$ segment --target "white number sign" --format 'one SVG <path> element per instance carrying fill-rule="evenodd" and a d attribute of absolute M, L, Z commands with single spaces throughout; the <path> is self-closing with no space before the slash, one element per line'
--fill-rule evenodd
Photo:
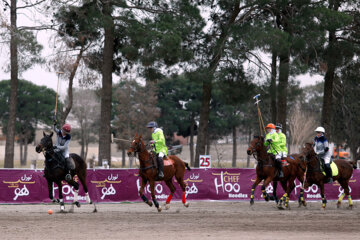
<path fill-rule="evenodd" d="M 199 168 L 211 168 L 211 155 L 200 155 L 199 158 Z"/>

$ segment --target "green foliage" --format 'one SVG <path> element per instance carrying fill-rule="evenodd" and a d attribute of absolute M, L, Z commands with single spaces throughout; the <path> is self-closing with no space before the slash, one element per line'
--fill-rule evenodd
<path fill-rule="evenodd" d="M 56 94 L 53 90 L 43 86 L 38 86 L 26 80 L 19 80 L 18 95 L 17 109 L 16 132 L 19 135 L 24 135 L 31 136 L 31 141 L 35 135 L 35 130 L 38 123 L 47 124 L 52 124 L 52 119 L 50 115 L 54 108 Z M 9 116 L 10 83 L 10 80 L 0 81 L 0 118 L 2 125 L 6 127 Z M 2 131 L 6 131 L 5 127 Z"/>

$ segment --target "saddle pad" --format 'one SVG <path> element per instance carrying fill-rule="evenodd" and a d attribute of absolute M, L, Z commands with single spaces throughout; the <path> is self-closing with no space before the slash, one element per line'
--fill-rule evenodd
<path fill-rule="evenodd" d="M 288 166 L 290 164 L 284 159 L 281 160 L 282 164 L 283 168 L 284 166 Z"/>
<path fill-rule="evenodd" d="M 163 160 L 164 164 L 164 166 L 171 166 L 175 163 L 174 162 L 173 160 L 168 158 L 169 159 Z"/>
<path fill-rule="evenodd" d="M 337 165 L 333 162 L 332 161 L 330 165 L 332 172 L 332 176 L 334 177 L 338 175 L 338 169 Z M 321 172 L 325 175 L 326 175 L 325 171 Z"/>

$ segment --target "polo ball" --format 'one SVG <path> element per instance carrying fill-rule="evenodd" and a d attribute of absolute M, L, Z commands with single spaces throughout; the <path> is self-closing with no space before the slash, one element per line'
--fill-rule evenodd
<path fill-rule="evenodd" d="M 48 211 L 49 216 L 50 215 L 54 212 L 50 209 Z"/>

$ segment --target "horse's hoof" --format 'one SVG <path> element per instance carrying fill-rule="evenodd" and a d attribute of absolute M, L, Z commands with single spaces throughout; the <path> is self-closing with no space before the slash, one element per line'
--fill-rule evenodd
<path fill-rule="evenodd" d="M 160 206 L 157 208 L 158 212 L 161 212 L 162 210 L 161 206 Z"/>
<path fill-rule="evenodd" d="M 97 211 L 96 207 L 93 211 L 93 213 L 96 213 Z"/>
<path fill-rule="evenodd" d="M 254 199 L 251 199 L 250 201 L 250 205 L 253 205 L 254 203 Z"/>
<path fill-rule="evenodd" d="M 148 201 L 147 203 L 151 208 L 153 205 L 154 204 L 150 201 Z"/>
<path fill-rule="evenodd" d="M 170 204 L 165 204 L 165 210 L 171 209 L 170 208 Z"/>
<path fill-rule="evenodd" d="M 65 207 L 66 206 L 62 205 L 60 207 L 60 212 L 63 213 L 65 212 Z"/>
<path fill-rule="evenodd" d="M 323 207 L 322 206 L 321 211 L 325 211 L 325 207 Z"/>
<path fill-rule="evenodd" d="M 60 203 L 60 200 L 58 199 L 52 199 L 52 202 L 55 203 Z"/>
<path fill-rule="evenodd" d="M 93 204 L 92 200 L 91 202 L 90 200 L 89 204 Z"/>
<path fill-rule="evenodd" d="M 352 210 L 353 209 L 353 205 L 349 205 L 347 208 L 348 210 Z"/>
<path fill-rule="evenodd" d="M 81 208 L 80 202 L 76 201 L 74 204 L 79 208 L 80 206 Z"/>
<path fill-rule="evenodd" d="M 267 203 L 269 200 L 269 199 L 270 198 L 266 197 L 264 198 Z"/>
<path fill-rule="evenodd" d="M 184 202 L 184 205 L 187 209 L 189 207 L 189 203 L 187 201 L 185 204 Z"/>
<path fill-rule="evenodd" d="M 341 203 L 339 202 L 337 202 L 337 208 L 339 209 L 341 205 Z"/>
<path fill-rule="evenodd" d="M 280 210 L 284 210 L 284 208 L 282 204 L 278 204 L 280 205 L 277 205 L 277 208 Z"/>

